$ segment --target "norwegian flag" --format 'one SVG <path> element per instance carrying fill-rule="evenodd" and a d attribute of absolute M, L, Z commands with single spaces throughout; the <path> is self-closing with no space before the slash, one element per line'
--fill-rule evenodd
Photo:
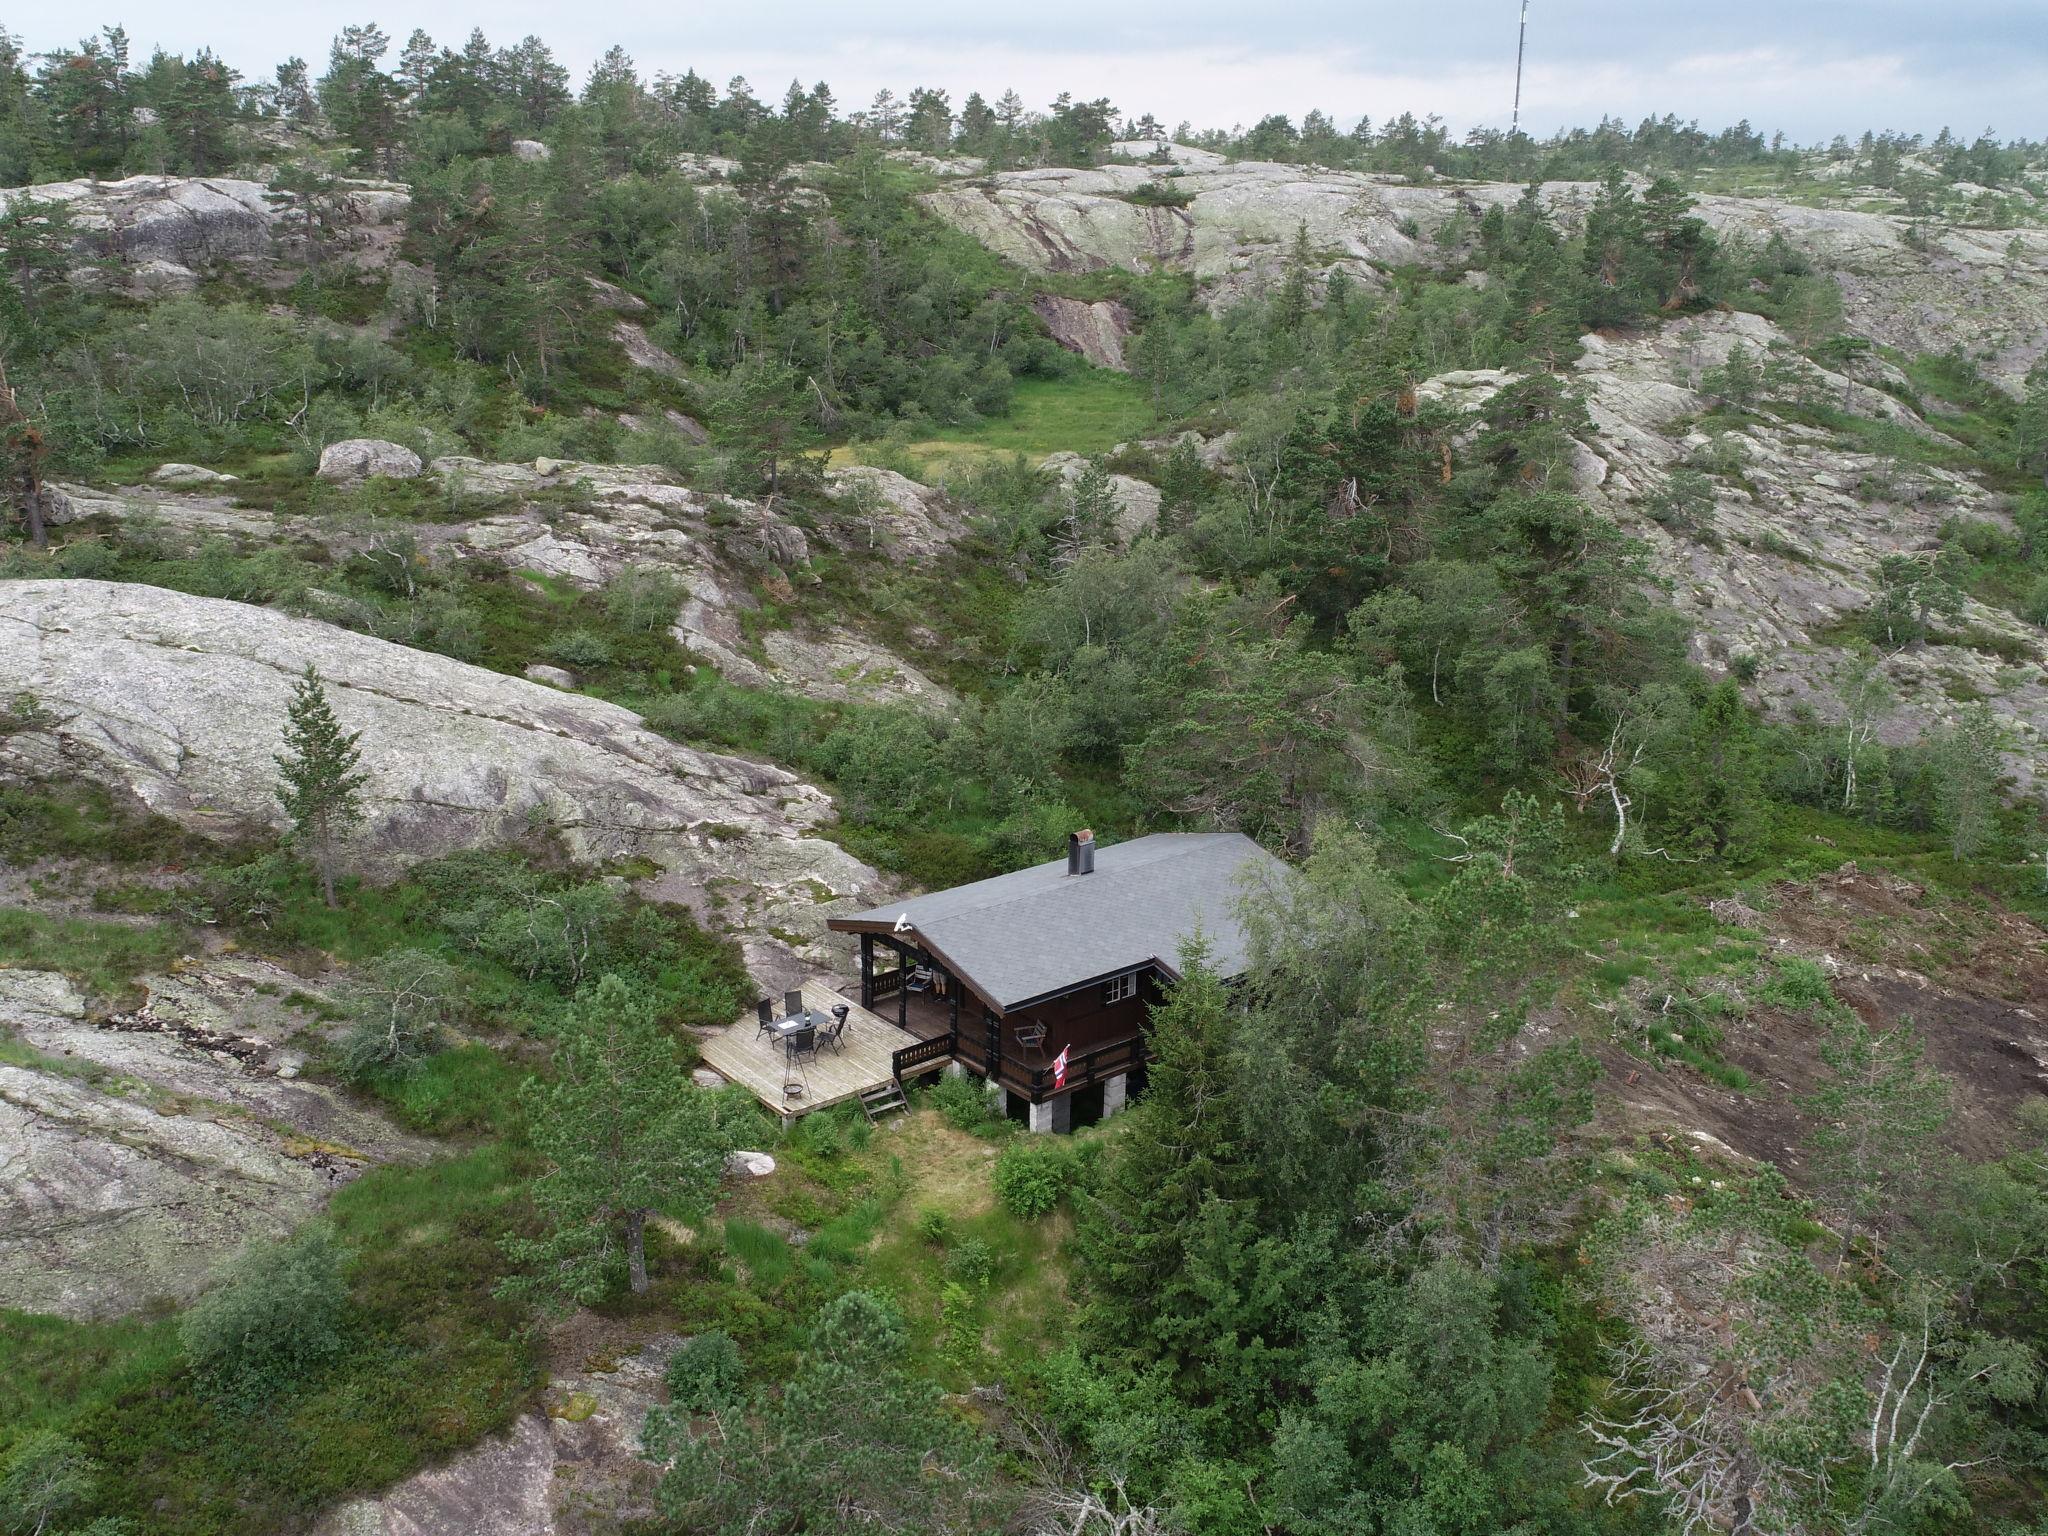
<path fill-rule="evenodd" d="M 1053 1080 L 1056 1089 L 1064 1087 L 1067 1073 L 1068 1061 L 1068 1048 L 1064 1047 L 1052 1064 Z"/>

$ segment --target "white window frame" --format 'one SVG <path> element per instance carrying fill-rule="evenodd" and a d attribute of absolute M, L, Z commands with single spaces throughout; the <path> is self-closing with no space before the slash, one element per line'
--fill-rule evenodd
<path fill-rule="evenodd" d="M 1105 1003 L 1111 1005 L 1134 998 L 1137 992 L 1138 971 L 1133 971 L 1110 979 L 1105 985 Z"/>

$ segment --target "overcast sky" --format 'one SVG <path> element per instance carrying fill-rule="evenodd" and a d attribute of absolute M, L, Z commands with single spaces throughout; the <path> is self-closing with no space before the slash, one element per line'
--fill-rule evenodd
<path fill-rule="evenodd" d="M 377 7 L 368 0 L 109 0 L 104 20 L 125 23 L 142 58 L 156 45 L 182 53 L 209 44 L 252 80 L 294 52 L 322 65 L 331 35 L 346 21 L 376 20 L 399 42 L 417 25 L 443 44 L 457 44 L 478 24 L 498 46 L 538 33 L 579 76 L 609 43 L 623 43 L 647 74 L 693 68 L 720 84 L 741 73 L 764 98 L 778 99 L 791 78 L 829 81 L 846 111 L 886 84 L 901 94 L 921 83 L 994 97 L 1012 86 L 1036 108 L 1063 90 L 1177 123 L 1224 127 L 1319 106 L 1347 127 L 1361 114 L 1440 113 L 1457 129 L 1509 121 L 1519 0 L 1177 0 L 1171 4 L 1066 0 L 900 0 L 886 5 L 827 0 L 743 0 L 710 6 L 682 0 L 492 0 L 419 0 Z M 1522 123 L 1535 134 L 1615 113 L 1630 121 L 1667 110 L 1717 129 L 1742 118 L 1808 142 L 1868 127 L 2048 138 L 2048 0 L 1734 0 L 1678 5 L 1669 0 L 1531 0 Z M 87 13 L 41 5 L 8 21 L 35 51 L 74 42 Z"/>

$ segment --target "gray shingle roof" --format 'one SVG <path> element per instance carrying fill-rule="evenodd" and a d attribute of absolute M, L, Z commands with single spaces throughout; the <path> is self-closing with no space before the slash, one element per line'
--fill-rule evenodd
<path fill-rule="evenodd" d="M 1246 939 L 1237 911 L 1248 881 L 1285 866 L 1251 840 L 1237 833 L 1152 835 L 1098 848 L 1093 873 L 1069 877 L 1064 859 L 833 920 L 840 924 L 894 924 L 899 916 L 966 981 L 1005 1012 L 1089 981 L 1157 963 L 1177 975 L 1181 943 L 1198 930 L 1208 943 L 1210 964 L 1221 976 L 1234 976 L 1244 970 Z"/>

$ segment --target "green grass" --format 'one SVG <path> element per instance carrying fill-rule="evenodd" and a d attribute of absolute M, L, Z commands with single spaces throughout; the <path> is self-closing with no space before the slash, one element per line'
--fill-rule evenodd
<path fill-rule="evenodd" d="M 167 967 L 183 950 L 183 935 L 176 929 L 160 925 L 136 926 L 56 916 L 0 907 L 0 967 L 59 970 L 102 999 L 118 997 L 139 975 Z"/>
<path fill-rule="evenodd" d="M 1024 379 L 1017 382 L 1009 414 L 967 426 L 938 428 L 927 438 L 909 443 L 905 450 L 911 457 L 936 465 L 994 454 L 1021 453 L 1034 460 L 1061 450 L 1093 455 L 1153 431 L 1155 420 L 1141 385 L 1125 374 L 1090 368 L 1061 379 Z M 851 462 L 851 454 L 842 449 L 834 453 L 834 463 Z"/>
<path fill-rule="evenodd" d="M 0 859 L 21 863 L 48 856 L 101 860 L 130 866 L 182 861 L 215 850 L 164 818 L 127 812 L 117 808 L 104 788 L 81 780 L 0 787 Z"/>
<path fill-rule="evenodd" d="M 335 1194 L 331 1209 L 336 1229 L 351 1250 L 349 1347 L 335 1366 L 251 1418 L 223 1410 L 198 1393 L 183 1364 L 175 1320 L 159 1317 L 89 1324 L 0 1312 L 0 1454 L 30 1429 L 53 1426 L 78 1439 L 103 1469 L 89 1515 L 123 1516 L 156 1536 L 255 1536 L 304 1527 L 315 1512 L 341 1498 L 381 1488 L 503 1426 L 530 1400 L 539 1380 L 538 1359 L 518 1309 L 491 1299 L 490 1288 L 504 1271 L 498 1242 L 525 1224 L 524 1169 L 508 1149 L 491 1148 L 419 1167 L 377 1169 Z"/>
<path fill-rule="evenodd" d="M 526 1069 L 489 1045 L 474 1042 L 448 1048 L 410 1064 L 406 1069 L 373 1075 L 360 1086 L 377 1096 L 403 1123 L 414 1129 L 442 1136 L 490 1133 L 517 1122 L 518 1090 L 529 1074 Z"/>

